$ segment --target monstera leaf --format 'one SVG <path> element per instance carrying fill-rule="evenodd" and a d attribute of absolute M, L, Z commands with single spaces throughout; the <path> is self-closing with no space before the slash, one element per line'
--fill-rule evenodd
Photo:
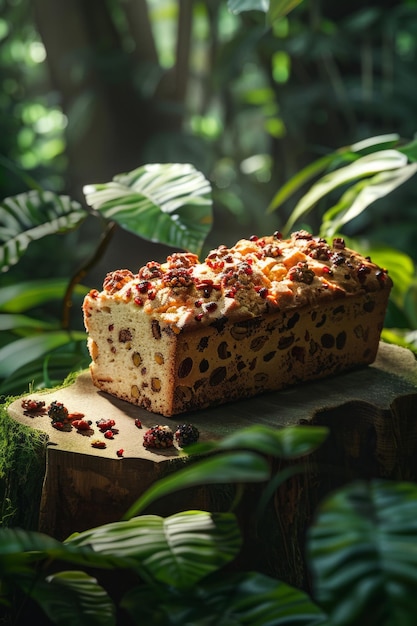
<path fill-rule="evenodd" d="M 202 174 L 189 164 L 148 164 L 129 172 L 115 176 L 111 182 L 84 186 L 83 190 L 88 204 L 108 221 L 114 221 L 123 228 L 145 239 L 194 252 L 198 254 L 211 227 L 212 215 L 211 186 Z"/>
<path fill-rule="evenodd" d="M 0 271 L 6 271 L 18 262 L 32 241 L 38 240 L 48 235 L 67 232 L 79 225 L 86 218 L 87 213 L 79 203 L 66 196 L 58 195 L 52 192 L 46 191 L 32 190 L 13 197 L 7 198 L 0 203 Z"/>

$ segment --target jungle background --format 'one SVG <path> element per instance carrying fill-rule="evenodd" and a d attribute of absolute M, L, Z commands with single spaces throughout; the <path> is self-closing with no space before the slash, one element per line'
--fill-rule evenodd
<path fill-rule="evenodd" d="M 306 165 L 340 147 L 374 136 L 395 133 L 409 141 L 414 138 L 417 99 L 416 60 L 417 32 L 417 0 L 334 3 L 329 0 L 303 1 L 288 15 L 268 25 L 264 11 L 251 10 L 234 13 L 226 0 L 65 0 L 0 0 L 0 200 L 26 190 L 32 181 L 47 189 L 82 201 L 82 185 L 108 181 L 117 173 L 128 171 L 146 163 L 191 163 L 210 180 L 213 191 L 214 225 L 206 241 L 206 250 L 223 243 L 230 245 L 238 238 L 280 229 L 293 209 L 297 194 L 272 214 L 266 210 L 278 189 Z M 356 240 L 365 239 L 372 245 L 393 247 L 417 262 L 417 180 L 415 176 L 346 226 L 346 234 Z M 0 278 L 5 286 L 24 280 L 71 276 L 96 245 L 102 228 L 97 220 L 87 219 L 79 229 L 56 240 L 54 236 L 35 243 L 18 265 Z M 123 266 L 135 270 L 151 258 L 162 260 L 170 250 L 118 230 L 101 259 L 82 280 L 87 287 L 100 287 L 106 272 Z M 417 313 L 412 314 L 416 294 L 414 268 L 407 267 L 407 281 L 414 284 L 407 315 L 397 307 L 388 312 L 388 327 L 417 329 Z M 67 370 L 88 363 L 85 349 L 78 341 L 73 356 L 56 360 L 55 374 L 46 381 L 54 384 Z M 26 368 L 0 389 L 3 394 L 25 389 L 35 374 Z M 45 319 L 58 318 L 60 303 L 54 300 L 39 313 Z M 309 216 L 308 227 L 317 231 L 324 204 Z M 74 328 L 83 329 L 78 299 L 72 310 Z M 0 349 L 16 338 L 10 328 L 1 333 Z"/>

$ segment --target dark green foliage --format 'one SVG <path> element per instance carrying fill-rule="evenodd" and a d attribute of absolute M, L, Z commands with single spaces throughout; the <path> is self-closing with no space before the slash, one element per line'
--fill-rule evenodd
<path fill-rule="evenodd" d="M 34 429 L 26 428 L 11 419 L 7 412 L 7 406 L 10 400 L 0 407 L 0 497 L 1 507 L 0 514 L 2 527 L 19 526 L 30 529 L 36 529 L 38 524 L 38 517 L 42 483 L 45 471 L 47 435 Z"/>
<path fill-rule="evenodd" d="M 413 625 L 416 612 L 417 567 L 415 549 L 417 526 L 417 486 L 410 483 L 374 480 L 349 484 L 326 498 L 319 506 L 306 540 L 307 563 L 312 579 L 312 595 L 254 571 L 228 571 L 241 550 L 241 536 L 234 514 L 187 511 L 164 518 L 154 515 L 141 515 L 74 534 L 62 543 L 37 532 L 13 528 L 0 528 L 0 569 L 4 605 L 15 626 L 27 623 L 18 620 L 32 606 L 32 614 L 40 608 L 53 624 L 160 624 L 176 626 L 216 625 L 281 626 L 368 626 Z M 249 480 L 265 482 L 265 475 L 251 474 L 256 456 L 264 454 L 266 438 L 277 441 L 277 458 L 294 458 L 314 450 L 326 434 L 324 430 L 306 426 L 285 428 L 279 432 L 258 427 L 244 430 L 211 446 L 214 456 L 210 468 L 203 458 L 172 475 L 172 490 L 183 488 L 183 477 L 194 475 L 186 484 L 203 484 L 223 478 L 235 482 L 234 453 L 241 456 L 240 484 Z M 151 489 L 163 496 L 163 479 Z M 118 583 L 123 575 L 122 589 Z"/>

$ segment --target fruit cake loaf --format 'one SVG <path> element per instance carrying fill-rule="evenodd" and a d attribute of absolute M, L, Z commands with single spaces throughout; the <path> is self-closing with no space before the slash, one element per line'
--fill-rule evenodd
<path fill-rule="evenodd" d="M 342 238 L 335 238 L 331 244 L 304 231 L 297 231 L 284 240 L 278 232 L 271 236 L 243 238 L 230 248 L 222 245 L 210 252 L 203 263 L 193 253 L 174 253 L 162 264 L 151 260 L 135 274 L 124 268 L 107 274 L 102 291 L 93 290 L 85 297 L 83 308 L 91 362 L 90 368 L 93 383 L 103 391 L 162 415 L 169 416 L 285 387 L 292 384 L 332 375 L 351 368 L 371 363 L 375 359 L 392 282 L 387 272 L 356 252 L 347 248 Z"/>

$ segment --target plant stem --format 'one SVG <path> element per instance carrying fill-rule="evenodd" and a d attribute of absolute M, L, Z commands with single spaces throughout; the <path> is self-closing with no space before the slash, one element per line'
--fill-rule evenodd
<path fill-rule="evenodd" d="M 91 268 L 95 266 L 102 256 L 106 249 L 118 225 L 112 221 L 107 224 L 97 247 L 91 256 L 72 277 L 68 285 L 64 296 L 63 303 L 61 326 L 64 330 L 68 330 L 70 325 L 70 313 L 72 305 L 72 296 L 75 286 L 80 283 Z"/>

